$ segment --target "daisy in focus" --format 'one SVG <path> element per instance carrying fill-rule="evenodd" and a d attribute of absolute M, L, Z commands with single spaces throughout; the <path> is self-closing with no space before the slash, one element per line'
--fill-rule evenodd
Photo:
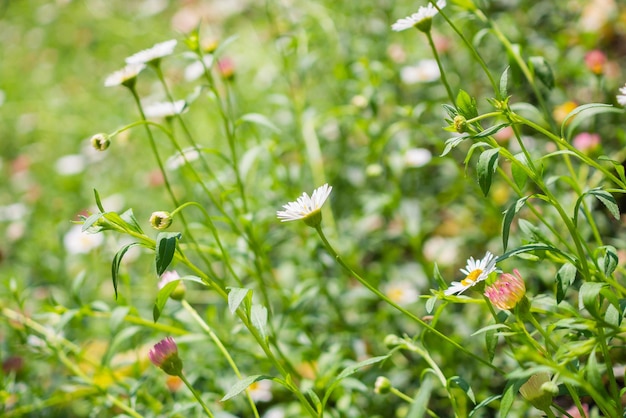
<path fill-rule="evenodd" d="M 402 18 L 396 21 L 392 26 L 392 30 L 398 32 L 414 27 L 423 32 L 429 32 L 431 27 L 433 17 L 438 13 L 438 9 L 434 7 L 432 3 L 430 3 L 426 6 L 420 7 L 417 12 L 405 18 Z M 437 6 L 440 10 L 446 6 L 446 0 L 437 0 Z"/>
<path fill-rule="evenodd" d="M 162 58 L 170 55 L 174 52 L 177 42 L 176 40 L 169 40 L 164 42 L 156 44 L 152 47 L 148 49 L 138 52 L 131 56 L 126 58 L 125 60 L 127 64 L 145 64 L 156 63 Z"/>
<path fill-rule="evenodd" d="M 302 220 L 308 225 L 312 227 L 318 226 L 321 222 L 321 209 L 323 205 L 332 191 L 332 186 L 325 184 L 315 190 L 310 197 L 307 193 L 303 193 L 295 202 L 290 202 L 284 205 L 283 204 L 284 211 L 277 211 L 277 217 L 283 222 Z"/>
<path fill-rule="evenodd" d="M 460 271 L 467 276 L 460 282 L 452 282 L 449 288 L 445 290 L 444 294 L 447 296 L 462 293 L 469 288 L 486 279 L 490 274 L 496 270 L 496 259 L 494 255 L 488 251 L 487 251 L 485 256 L 480 260 L 475 260 L 472 256 L 468 260 L 465 268 L 460 270 Z"/>

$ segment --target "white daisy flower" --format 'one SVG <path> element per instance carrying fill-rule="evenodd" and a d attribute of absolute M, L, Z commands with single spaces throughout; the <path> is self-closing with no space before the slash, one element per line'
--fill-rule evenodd
<path fill-rule="evenodd" d="M 393 301 L 399 305 L 404 306 L 415 302 L 419 300 L 420 293 L 416 289 L 414 284 L 408 281 L 404 280 L 396 280 L 386 285 L 384 290 L 386 295 Z"/>
<path fill-rule="evenodd" d="M 432 18 L 439 12 L 430 2 L 427 6 L 419 8 L 417 12 L 405 18 L 402 18 L 396 21 L 392 26 L 392 30 L 397 31 L 401 31 L 415 27 L 425 32 L 429 31 L 430 29 Z M 438 0 L 436 5 L 441 9 L 446 6 L 446 0 Z"/>
<path fill-rule="evenodd" d="M 127 85 L 135 80 L 139 73 L 145 69 L 145 64 L 130 64 L 125 67 L 113 73 L 106 78 L 104 85 L 107 87 L 122 85 Z"/>
<path fill-rule="evenodd" d="M 157 61 L 164 57 L 172 54 L 174 50 L 178 40 L 169 40 L 164 42 L 156 44 L 152 47 L 148 49 L 140 51 L 129 57 L 125 59 L 127 64 L 148 64 Z"/>
<path fill-rule="evenodd" d="M 619 104 L 623 106 L 626 106 L 626 85 L 623 86 L 625 87 L 620 88 L 619 91 L 620 94 L 617 95 L 616 98 Z"/>
<path fill-rule="evenodd" d="M 146 117 L 151 118 L 162 118 L 171 117 L 182 113 L 185 108 L 186 104 L 185 100 L 179 100 L 174 102 L 160 102 L 151 104 L 144 107 L 144 113 Z"/>
<path fill-rule="evenodd" d="M 489 275 L 496 270 L 496 259 L 494 255 L 487 250 L 485 257 L 478 261 L 471 257 L 468 260 L 465 269 L 459 270 L 467 276 L 460 282 L 452 282 L 449 288 L 445 290 L 444 294 L 448 296 L 455 294 L 460 294 L 469 288 L 486 279 Z"/>
<path fill-rule="evenodd" d="M 261 380 L 253 383 L 247 388 L 248 393 L 252 399 L 256 402 L 268 402 L 272 400 L 273 396 L 271 391 L 272 381 L 270 380 Z"/>
<path fill-rule="evenodd" d="M 82 232 L 82 225 L 75 225 L 65 235 L 63 240 L 66 251 L 70 254 L 85 254 L 98 247 L 102 244 L 104 239 L 102 234 L 93 234 L 86 232 Z"/>
<path fill-rule="evenodd" d="M 435 59 L 424 59 L 417 63 L 417 65 L 402 67 L 400 74 L 401 80 L 406 84 L 412 84 L 424 82 L 429 82 L 437 80 L 440 78 L 440 71 Z"/>
<path fill-rule="evenodd" d="M 318 225 L 321 221 L 321 208 L 332 191 L 332 186 L 325 184 L 315 190 L 310 197 L 306 192 L 294 202 L 290 202 L 282 206 L 286 211 L 277 211 L 277 217 L 283 222 L 299 220 L 304 220 L 307 225 L 314 227 Z"/>

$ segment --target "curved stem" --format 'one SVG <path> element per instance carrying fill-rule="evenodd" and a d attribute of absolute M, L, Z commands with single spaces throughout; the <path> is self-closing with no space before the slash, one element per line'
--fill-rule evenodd
<path fill-rule="evenodd" d="M 200 317 L 198 313 L 184 298 L 181 303 L 184 308 L 208 335 L 218 348 L 227 361 L 236 376 L 241 380 L 242 376 L 236 364 L 228 351 L 219 338 L 205 321 Z M 259 418 L 259 414 L 255 404 L 248 391 L 246 389 L 245 394 L 255 417 Z"/>
<path fill-rule="evenodd" d="M 455 102 L 455 98 L 452 92 L 451 88 L 449 84 L 443 67 L 437 50 L 433 40 L 432 35 L 430 31 L 425 33 L 437 64 L 440 72 L 441 80 L 445 87 L 449 98 L 450 102 L 454 104 Z"/>
<path fill-rule="evenodd" d="M 192 393 L 198 402 L 202 407 L 207 416 L 211 418 L 214 418 L 214 416 L 206 404 L 202 399 L 199 393 L 195 390 L 191 384 L 182 372 L 181 372 L 179 376 L 181 380 L 182 380 Z"/>
<path fill-rule="evenodd" d="M 319 224 L 315 228 L 323 243 L 327 250 L 346 271 L 360 282 L 365 287 L 385 302 L 433 333 L 467 355 L 488 366 L 499 373 L 504 373 L 501 369 L 482 358 L 471 352 L 469 350 L 434 328 L 428 324 L 423 320 L 399 305 L 381 292 L 364 279 L 348 266 L 333 248 L 326 238 Z"/>

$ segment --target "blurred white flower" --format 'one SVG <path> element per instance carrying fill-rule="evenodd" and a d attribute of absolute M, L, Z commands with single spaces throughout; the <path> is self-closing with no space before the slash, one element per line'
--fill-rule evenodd
<path fill-rule="evenodd" d="M 460 270 L 460 271 L 467 276 L 460 282 L 452 282 L 449 288 L 445 290 L 444 295 L 460 294 L 469 288 L 486 279 L 490 274 L 496 270 L 496 259 L 494 255 L 488 251 L 487 251 L 482 260 L 476 260 L 472 257 L 467 260 L 467 264 L 465 268 Z"/>
<path fill-rule="evenodd" d="M 448 266 L 454 263 L 458 258 L 458 253 L 459 243 L 458 239 L 452 238 L 447 238 L 440 236 L 433 236 L 424 243 L 423 252 L 426 259 L 432 262 L 436 262 L 441 265 L 446 265 Z"/>
<path fill-rule="evenodd" d="M 431 161 L 432 157 L 432 153 L 428 149 L 422 148 L 413 148 L 406 151 L 404 157 L 405 167 L 421 167 L 427 164 Z"/>
<path fill-rule="evenodd" d="M 283 222 L 293 221 L 310 218 L 320 213 L 323 205 L 332 191 L 332 186 L 325 184 L 318 188 L 312 193 L 310 198 L 307 193 L 303 193 L 297 200 L 296 202 L 290 202 L 282 206 L 286 211 L 277 211 L 277 217 Z"/>
<path fill-rule="evenodd" d="M 189 162 L 197 160 L 200 156 L 200 152 L 197 148 L 189 147 L 190 148 L 183 149 L 183 153 L 178 153 L 171 157 L 166 161 L 166 168 L 171 171 L 175 170 Z"/>
<path fill-rule="evenodd" d="M 623 106 L 626 106 L 626 85 L 623 86 L 625 87 L 620 88 L 619 91 L 620 94 L 617 95 L 616 98 L 619 104 Z"/>
<path fill-rule="evenodd" d="M 155 44 L 154 46 L 148 49 L 140 51 L 129 57 L 125 60 L 127 64 L 147 64 L 158 60 L 164 57 L 172 54 L 176 46 L 177 42 L 176 40 L 169 40 L 164 42 Z"/>
<path fill-rule="evenodd" d="M 247 390 L 251 398 L 256 402 L 268 402 L 272 400 L 273 396 L 271 391 L 271 387 L 272 383 L 271 380 L 261 380 L 251 384 Z"/>
<path fill-rule="evenodd" d="M 69 154 L 71 155 L 66 155 L 58 159 L 55 164 L 55 169 L 58 174 L 67 176 L 81 173 L 85 169 L 86 163 L 85 157 L 83 155 L 75 154 Z"/>
<path fill-rule="evenodd" d="M 107 87 L 122 85 L 126 85 L 137 77 L 138 74 L 145 69 L 145 64 L 130 64 L 125 67 L 113 73 L 106 78 L 104 85 Z"/>
<path fill-rule="evenodd" d="M 385 295 L 389 297 L 393 301 L 399 305 L 406 305 L 415 302 L 419 299 L 419 293 L 416 289 L 414 284 L 409 281 L 405 280 L 396 280 L 389 283 L 384 287 L 384 291 Z"/>
<path fill-rule="evenodd" d="M 66 251 L 70 254 L 85 254 L 98 247 L 103 243 L 103 234 L 93 234 L 82 232 L 82 225 L 75 225 L 68 231 L 64 237 L 64 244 Z"/>
<path fill-rule="evenodd" d="M 2 206 L 0 206 L 0 221 L 17 221 L 22 219 L 28 214 L 29 210 L 25 204 L 20 202 Z"/>
<path fill-rule="evenodd" d="M 423 82 L 429 82 L 437 80 L 440 78 L 440 71 L 435 59 L 425 59 L 418 62 L 417 65 L 411 66 L 405 66 L 401 69 L 400 76 L 402 81 L 406 84 L 413 84 Z"/>
<path fill-rule="evenodd" d="M 213 54 L 209 55 L 205 55 L 202 61 L 197 60 L 187 66 L 184 71 L 184 77 L 186 81 L 193 81 L 199 78 L 204 74 L 205 68 L 210 69 L 213 63 Z"/>
<path fill-rule="evenodd" d="M 402 31 L 416 26 L 430 19 L 431 20 L 439 11 L 430 3 L 427 4 L 429 5 L 420 7 L 417 12 L 405 18 L 402 18 L 396 21 L 392 26 L 392 30 L 397 31 Z M 438 0 L 436 5 L 441 9 L 446 6 L 446 0 Z"/>
<path fill-rule="evenodd" d="M 185 100 L 180 100 L 173 102 L 161 102 L 149 104 L 144 107 L 144 113 L 146 117 L 151 118 L 160 118 L 171 117 L 182 113 L 186 106 Z"/>

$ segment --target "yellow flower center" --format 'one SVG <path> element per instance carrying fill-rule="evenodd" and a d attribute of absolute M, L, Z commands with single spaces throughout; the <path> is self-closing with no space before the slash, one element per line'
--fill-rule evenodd
<path fill-rule="evenodd" d="M 466 286 L 470 285 L 475 282 L 478 277 L 482 274 L 483 270 L 479 269 L 476 269 L 469 273 L 466 277 L 466 278 L 461 281 L 462 286 Z"/>

